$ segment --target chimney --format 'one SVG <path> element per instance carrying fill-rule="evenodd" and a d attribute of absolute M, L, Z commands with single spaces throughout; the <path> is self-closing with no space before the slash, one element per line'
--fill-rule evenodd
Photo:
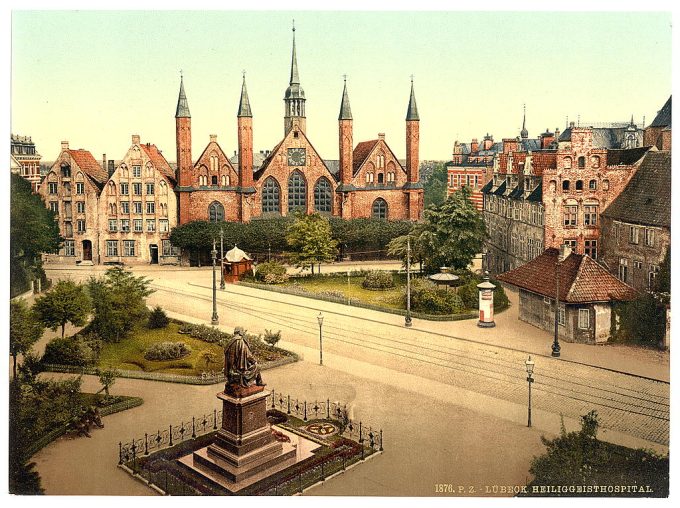
<path fill-rule="evenodd" d="M 385 138 L 385 133 L 378 133 L 378 138 L 379 140 L 383 140 L 384 142 Z"/>
<path fill-rule="evenodd" d="M 560 262 L 562 262 L 570 256 L 572 252 L 571 248 L 567 245 L 565 244 L 560 245 L 560 250 L 558 260 Z"/>
<path fill-rule="evenodd" d="M 217 140 L 217 135 L 213 134 L 211 134 L 210 136 L 210 140 L 211 144 L 212 142 L 216 142 Z"/>
<path fill-rule="evenodd" d="M 69 150 L 69 141 L 61 141 L 61 149 L 62 151 Z"/>
<path fill-rule="evenodd" d="M 501 141 L 503 141 L 503 153 L 508 153 L 518 151 L 518 146 L 519 144 L 517 139 L 515 138 L 505 138 Z"/>
<path fill-rule="evenodd" d="M 479 144 L 477 138 L 473 138 L 471 142 L 471 152 L 477 152 L 479 148 Z"/>
<path fill-rule="evenodd" d="M 493 145 L 493 137 L 491 136 L 487 133 L 487 134 L 484 139 L 483 145 L 483 149 L 486 150 L 490 150 Z"/>
<path fill-rule="evenodd" d="M 140 142 L 140 136 L 138 135 L 132 135 L 132 144 L 139 144 Z"/>
<path fill-rule="evenodd" d="M 108 173 L 110 177 L 115 171 L 115 161 L 113 160 L 108 160 Z"/>
<path fill-rule="evenodd" d="M 107 170 L 107 160 L 105 152 L 102 156 L 102 168 L 103 170 Z"/>

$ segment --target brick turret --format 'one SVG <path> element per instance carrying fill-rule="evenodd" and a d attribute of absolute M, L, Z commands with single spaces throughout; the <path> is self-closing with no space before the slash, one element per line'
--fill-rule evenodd
<path fill-rule="evenodd" d="M 250 205 L 248 200 L 248 196 L 254 194 L 256 191 L 253 185 L 253 142 L 252 119 L 252 113 L 248 97 L 244 72 L 239 108 L 237 116 L 238 132 L 239 192 L 241 193 L 240 206 L 240 217 L 242 221 L 246 221 L 250 220 Z"/>
<path fill-rule="evenodd" d="M 414 91 L 413 78 L 411 81 L 411 90 L 408 108 L 406 118 L 406 164 L 407 182 L 403 189 L 408 190 L 408 215 L 410 220 L 416 220 L 420 219 L 422 207 L 423 191 L 422 185 L 419 181 L 419 118 Z"/>
<path fill-rule="evenodd" d="M 191 118 L 188 103 L 184 89 L 182 75 L 180 83 L 180 88 L 175 118 L 176 118 L 176 148 L 177 176 L 179 196 L 179 205 L 180 211 L 179 220 L 179 224 L 183 224 L 189 221 L 190 207 L 190 194 L 187 192 L 183 192 L 183 188 L 190 188 L 193 182 L 193 167 L 191 149 Z"/>

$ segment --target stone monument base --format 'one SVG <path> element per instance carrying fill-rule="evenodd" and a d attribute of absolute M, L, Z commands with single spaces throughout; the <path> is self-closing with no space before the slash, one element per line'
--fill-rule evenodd
<path fill-rule="evenodd" d="M 271 394 L 262 387 L 249 387 L 247 396 L 238 397 L 222 392 L 217 395 L 223 402 L 223 423 L 214 440 L 211 444 L 179 459 L 179 463 L 204 479 L 234 493 L 287 468 L 306 457 L 299 456 L 296 443 L 280 442 L 273 436 L 271 427 L 266 418 L 266 401 Z"/>

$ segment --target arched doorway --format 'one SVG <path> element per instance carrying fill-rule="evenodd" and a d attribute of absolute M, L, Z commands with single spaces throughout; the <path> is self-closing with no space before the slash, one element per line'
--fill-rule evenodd
<path fill-rule="evenodd" d="M 158 253 L 158 246 L 155 244 L 150 244 L 149 247 L 150 263 L 153 264 L 158 264 L 159 260 Z"/>
<path fill-rule="evenodd" d="M 90 240 L 83 240 L 82 243 L 83 256 L 82 259 L 84 261 L 92 261 L 92 244 Z"/>

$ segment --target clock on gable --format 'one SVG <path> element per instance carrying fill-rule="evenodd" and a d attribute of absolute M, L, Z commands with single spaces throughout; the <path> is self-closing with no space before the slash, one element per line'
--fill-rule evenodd
<path fill-rule="evenodd" d="M 306 148 L 288 148 L 288 166 L 304 166 L 306 162 Z"/>

